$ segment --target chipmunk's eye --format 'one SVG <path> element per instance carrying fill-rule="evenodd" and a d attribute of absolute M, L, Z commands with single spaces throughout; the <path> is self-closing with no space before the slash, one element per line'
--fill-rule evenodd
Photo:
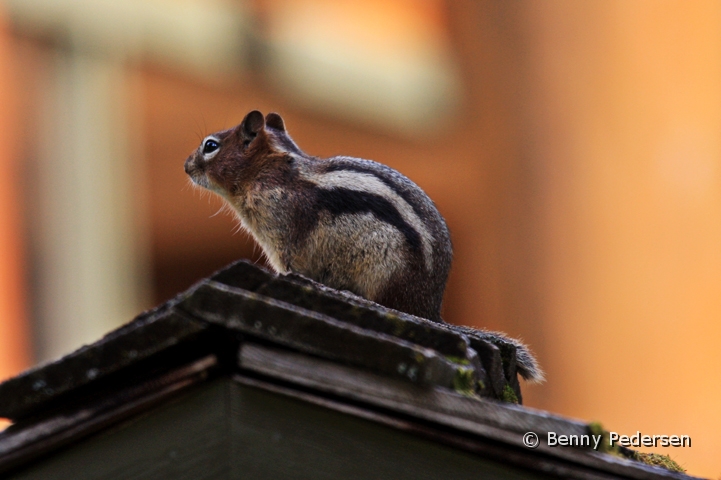
<path fill-rule="evenodd" d="M 212 139 L 207 139 L 209 140 L 206 140 L 203 146 L 203 151 L 201 152 L 205 155 L 211 153 L 215 151 L 219 148 L 219 143 L 216 141 Z"/>

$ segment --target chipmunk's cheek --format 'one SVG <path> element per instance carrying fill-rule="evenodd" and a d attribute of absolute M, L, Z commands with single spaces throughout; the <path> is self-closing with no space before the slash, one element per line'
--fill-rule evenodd
<path fill-rule="evenodd" d="M 194 184 L 198 185 L 207 189 L 211 189 L 206 170 L 198 160 L 196 156 L 192 155 L 186 160 L 184 166 L 184 170 Z"/>
<path fill-rule="evenodd" d="M 197 180 L 194 179 L 194 181 L 205 188 L 226 198 L 228 195 L 226 188 L 224 188 L 223 183 L 218 181 L 212 174 L 211 172 L 206 171 L 199 175 Z"/>
<path fill-rule="evenodd" d="M 206 175 L 201 174 L 194 177 L 193 178 L 194 183 L 195 183 L 200 186 L 210 190 L 215 190 L 212 185 L 209 181 Z"/>
<path fill-rule="evenodd" d="M 196 167 L 197 168 L 193 168 L 187 169 L 186 167 L 186 172 L 194 184 L 198 185 L 207 189 L 211 189 L 210 183 L 207 176 L 205 172 L 200 169 Z"/>
<path fill-rule="evenodd" d="M 187 158 L 184 164 L 184 169 L 186 173 L 186 174 L 191 175 L 192 173 L 195 169 L 195 163 L 193 158 L 192 156 Z"/>

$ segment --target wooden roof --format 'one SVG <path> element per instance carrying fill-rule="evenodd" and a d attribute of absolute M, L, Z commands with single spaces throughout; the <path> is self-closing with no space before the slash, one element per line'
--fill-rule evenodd
<path fill-rule="evenodd" d="M 521 443 L 525 432 L 583 435 L 590 433 L 587 424 L 497 400 L 510 392 L 521 398 L 515 363 L 515 346 L 500 335 L 429 321 L 384 308 L 360 298 L 296 277 L 279 277 L 246 262 L 237 262 L 96 342 L 53 362 L 36 368 L 0 384 L 0 417 L 10 418 L 15 423 L 0 435 L 0 473 L 12 470 L 63 445 L 69 444 L 153 406 L 189 387 L 219 376 L 231 377 L 233 381 L 337 410 L 407 431 L 514 466 L 570 478 L 690 478 L 683 475 L 586 448 L 548 447 L 543 440 L 537 449 L 529 449 Z"/>

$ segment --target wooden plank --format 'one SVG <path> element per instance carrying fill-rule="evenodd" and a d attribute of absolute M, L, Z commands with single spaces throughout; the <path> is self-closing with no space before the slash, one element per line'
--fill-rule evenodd
<path fill-rule="evenodd" d="M 59 448 L 74 442 L 155 405 L 191 385 L 204 381 L 207 377 L 208 370 L 217 366 L 217 358 L 212 355 L 142 383 L 125 388 L 84 405 L 79 405 L 73 410 L 67 410 L 29 425 L 15 425 L 0 433 L 0 474 L 8 471 Z"/>
<path fill-rule="evenodd" d="M 586 424 L 543 412 L 510 404 L 462 396 L 446 389 L 417 386 L 372 373 L 360 371 L 320 359 L 282 350 L 249 343 L 244 343 L 239 354 L 239 363 L 242 368 L 305 387 L 328 393 L 353 401 L 358 401 L 449 427 L 514 447 L 526 448 L 522 442 L 523 434 L 530 431 L 542 437 L 548 432 L 570 435 L 589 434 Z M 690 477 L 617 457 L 596 452 L 591 449 L 549 447 L 542 441 L 535 453 L 556 457 L 626 478 L 645 479 L 670 478 L 688 478 Z"/>
<path fill-rule="evenodd" d="M 478 379 L 483 380 L 486 388 L 481 389 L 481 394 L 501 398 L 507 384 L 513 389 L 520 403 L 522 396 L 516 373 L 517 369 L 516 354 L 518 345 L 503 334 L 440 322 L 435 322 L 387 308 L 346 291 L 339 291 L 298 275 L 276 275 L 246 261 L 240 260 L 213 274 L 208 285 L 218 283 L 253 292 L 329 316 L 365 329 L 387 334 L 433 349 L 444 355 L 468 360 L 469 364 L 475 366 Z M 480 356 L 481 364 L 475 362 Z"/>
<path fill-rule="evenodd" d="M 428 480 L 443 478 L 464 479 L 498 479 L 549 478 L 542 474 L 503 464 L 371 421 L 344 414 L 325 407 L 237 384 L 231 405 L 233 424 L 232 478 L 267 479 L 283 478 L 342 479 L 367 479 Z"/>
<path fill-rule="evenodd" d="M 276 384 L 260 379 L 235 374 L 234 379 L 238 383 L 277 393 L 382 424 L 420 436 L 434 442 L 448 445 L 458 449 L 480 455 L 491 460 L 513 466 L 526 468 L 535 472 L 553 475 L 555 477 L 584 480 L 607 480 L 619 478 L 615 475 L 601 473 L 582 466 L 554 458 L 536 455 L 533 451 L 510 448 L 502 444 L 477 437 L 473 438 L 443 429 L 435 428 L 426 422 L 415 421 L 406 417 L 394 415 L 318 395 L 313 393 Z"/>
<path fill-rule="evenodd" d="M 464 334 L 447 329 L 442 324 L 389 309 L 348 292 L 336 290 L 298 275 L 278 276 L 246 261 L 241 260 L 232 264 L 213 275 L 211 285 L 215 282 L 253 292 L 323 314 L 362 328 L 394 336 L 419 345 L 436 350 L 444 355 L 465 358 L 469 342 Z"/>
<path fill-rule="evenodd" d="M 395 480 L 428 480 L 440 478 L 512 480 L 549 478 L 543 474 L 505 465 L 378 423 L 231 381 L 227 376 L 195 387 L 175 399 L 118 425 L 114 428 L 77 443 L 31 464 L 7 477 L 14 480 L 97 479 L 111 480 L 128 479 L 246 479 L 364 479 L 391 478 Z"/>
<path fill-rule="evenodd" d="M 27 416 L 53 402 L 66 393 L 102 379 L 118 371 L 152 356 L 176 344 L 193 338 L 205 329 L 204 325 L 191 319 L 181 317 L 164 305 L 161 309 L 139 316 L 132 322 L 112 332 L 93 344 L 84 347 L 54 362 L 27 371 L 0 384 L 0 416 L 14 420 Z"/>
<path fill-rule="evenodd" d="M 228 458 L 230 447 L 228 420 L 228 382 L 223 380 L 197 386 L 170 402 L 166 402 L 147 412 L 129 419 L 113 428 L 78 442 L 26 465 L 24 469 L 15 471 L 9 478 L 15 480 L 91 480 L 131 480 L 164 479 L 193 480 L 197 479 L 212 480 L 229 478 Z"/>
<path fill-rule="evenodd" d="M 441 385 L 451 387 L 459 369 L 464 367 L 451 362 L 435 351 L 386 334 L 364 329 L 312 311 L 261 295 L 215 282 L 211 283 L 203 282 L 176 308 L 193 317 L 238 331 L 244 334 L 325 358 L 373 370 L 384 374 L 416 383 Z"/>

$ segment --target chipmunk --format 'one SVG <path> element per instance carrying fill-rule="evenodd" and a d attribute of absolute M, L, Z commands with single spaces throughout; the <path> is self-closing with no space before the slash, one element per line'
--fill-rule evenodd
<path fill-rule="evenodd" d="M 323 159 L 305 154 L 287 133 L 283 119 L 275 112 L 264 117 L 259 111 L 251 111 L 237 127 L 207 136 L 185 163 L 185 170 L 194 183 L 212 191 L 224 198 L 237 214 L 242 225 L 259 244 L 273 269 L 282 274 L 296 273 L 338 290 L 346 290 L 384 306 L 436 321 L 441 321 L 441 303 L 451 264 L 452 250 L 449 232 L 444 220 L 429 197 L 413 182 L 398 172 L 377 162 L 342 156 Z"/>
<path fill-rule="evenodd" d="M 185 162 L 184 169 L 194 183 L 218 194 L 235 210 L 243 228 L 247 230 L 261 247 L 272 268 L 282 274 L 298 274 L 338 290 L 346 290 L 387 307 L 441 323 L 441 304 L 452 260 L 452 248 L 449 231 L 443 218 L 430 198 L 414 183 L 399 172 L 374 161 L 342 156 L 323 159 L 305 154 L 291 138 L 280 115 L 272 112 L 264 118 L 260 111 L 250 111 L 239 126 L 207 136 Z M 519 374 L 531 381 L 543 381 L 543 374 L 535 359 L 526 346 L 499 333 L 483 331 L 484 336 L 513 344 L 517 349 Z"/>

